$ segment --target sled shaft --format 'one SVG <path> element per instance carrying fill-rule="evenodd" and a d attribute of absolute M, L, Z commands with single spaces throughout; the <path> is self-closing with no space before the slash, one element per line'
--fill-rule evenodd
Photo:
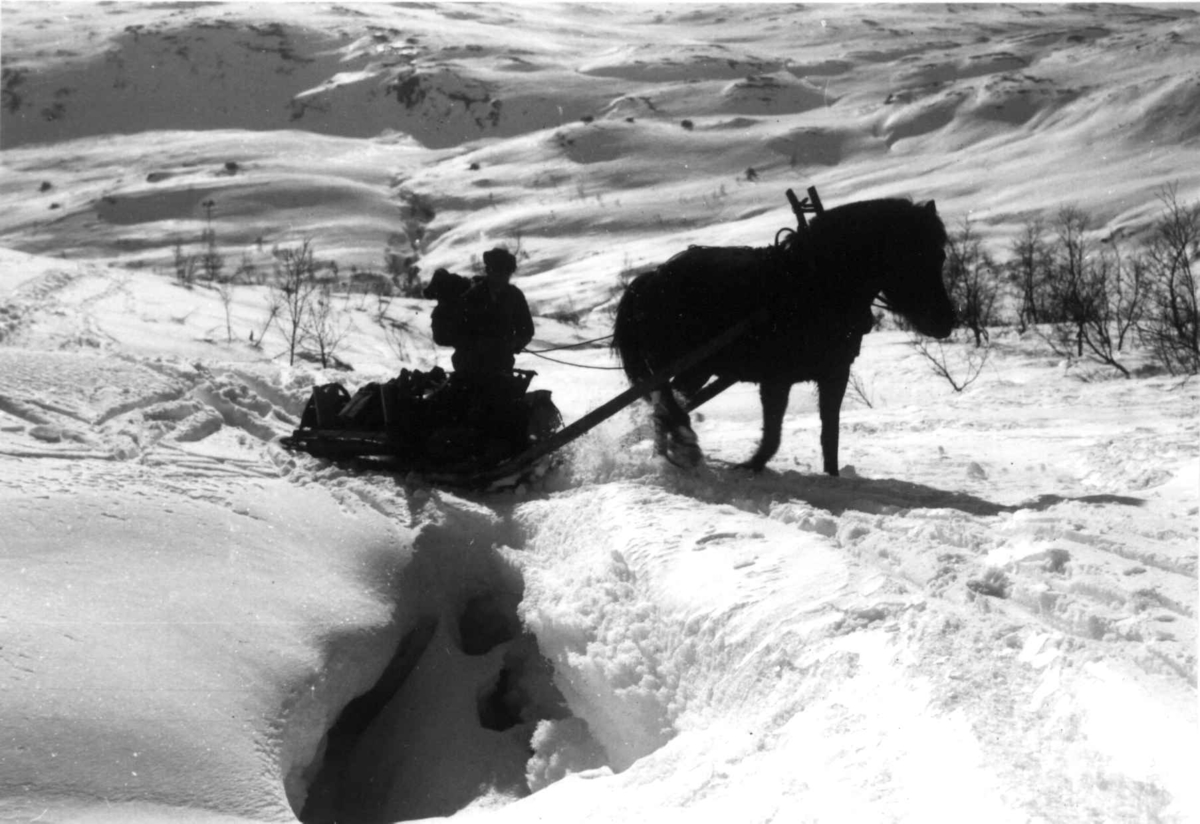
<path fill-rule="evenodd" d="M 749 327 L 767 316 L 768 310 L 763 309 L 740 321 L 702 346 L 681 357 L 667 367 L 654 373 L 543 441 L 534 445 L 517 457 L 494 468 L 473 475 L 470 480 L 477 483 L 486 483 L 506 476 L 565 446 L 629 405 L 726 346 L 746 332 Z"/>
<path fill-rule="evenodd" d="M 712 381 L 708 383 L 695 395 L 687 400 L 685 407 L 687 412 L 693 411 L 721 393 L 738 381 L 734 378 L 718 377 Z"/>

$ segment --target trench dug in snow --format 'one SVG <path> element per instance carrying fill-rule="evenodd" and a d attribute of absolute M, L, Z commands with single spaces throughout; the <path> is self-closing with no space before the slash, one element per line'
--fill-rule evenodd
<path fill-rule="evenodd" d="M 525 589 L 519 570 L 505 555 L 517 551 L 496 546 L 497 517 L 488 510 L 439 512 L 440 522 L 425 526 L 415 542 L 413 559 L 399 583 L 403 630 L 393 656 L 374 685 L 343 708 L 297 788 L 288 787 L 296 816 L 305 824 L 399 821 L 449 815 L 468 806 L 516 799 L 547 783 L 530 742 L 541 721 L 567 725 L 588 740 L 585 723 L 571 717 L 564 698 L 552 682 L 553 667 L 540 653 L 535 636 L 523 629 L 517 610 Z M 331 677 L 354 677 L 350 674 L 327 673 Z"/>

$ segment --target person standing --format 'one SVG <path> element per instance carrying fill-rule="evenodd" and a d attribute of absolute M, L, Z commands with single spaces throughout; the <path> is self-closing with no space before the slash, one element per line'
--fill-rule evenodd
<path fill-rule="evenodd" d="M 532 340 L 534 332 L 532 317 L 526 300 L 521 290 L 510 282 L 516 267 L 516 259 L 506 248 L 498 247 L 483 253 L 485 275 L 474 279 L 444 318 L 440 330 L 435 317 L 435 340 L 455 347 L 452 361 L 455 372 L 470 373 L 508 374 L 513 369 L 516 355 Z"/>

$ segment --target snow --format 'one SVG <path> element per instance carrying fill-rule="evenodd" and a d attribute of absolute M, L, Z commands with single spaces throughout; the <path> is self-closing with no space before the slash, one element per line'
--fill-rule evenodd
<path fill-rule="evenodd" d="M 564 450 L 562 463 L 535 483 L 486 494 L 431 487 L 419 478 L 340 466 L 282 449 L 313 386 L 336 379 L 352 387 L 450 361 L 429 339 L 427 302 L 354 293 L 336 299 L 349 331 L 337 354 L 354 372 L 289 361 L 262 283 L 239 284 L 226 308 L 215 288 L 175 282 L 172 252 L 211 226 L 229 265 L 271 272 L 271 249 L 312 238 L 319 259 L 375 273 L 389 253 L 464 272 L 497 242 L 521 249 L 518 281 L 537 313 L 534 349 L 573 348 L 519 359 L 572 421 L 627 387 L 605 341 L 621 279 L 694 243 L 763 245 L 792 220 L 782 191 L 817 184 L 827 205 L 893 194 L 935 199 L 948 224 L 968 216 L 998 254 L 1022 219 L 1073 202 L 1095 214 L 1098 237 L 1143 230 L 1166 183 L 1187 203 L 1198 198 L 1196 10 L 1187 7 L 666 6 L 5 4 L 2 9 L 7 94 L 0 145 L 0 614 L 0 818 L 56 822 L 465 821 L 1192 821 L 1197 819 L 1196 584 L 1200 473 L 1200 389 L 1142 367 L 1132 379 L 1054 356 L 1035 334 L 997 328 L 984 374 L 961 395 L 937 378 L 897 330 L 871 333 L 855 366 L 867 399 L 846 397 L 839 478 L 819 474 L 816 402 L 808 386 L 793 389 L 780 452 L 758 477 L 733 467 L 752 452 L 761 427 L 755 387 L 733 386 L 695 417 L 706 465 L 687 474 L 654 457 L 645 407 L 626 409 Z"/>

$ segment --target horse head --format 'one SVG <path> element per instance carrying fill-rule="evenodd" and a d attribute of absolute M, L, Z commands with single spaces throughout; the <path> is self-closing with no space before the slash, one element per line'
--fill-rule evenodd
<path fill-rule="evenodd" d="M 890 309 L 900 314 L 921 334 L 940 339 L 948 338 L 956 324 L 955 311 L 944 284 L 942 272 L 946 257 L 947 234 L 933 200 L 921 205 L 908 204 L 903 217 L 898 216 L 894 227 L 899 233 L 898 239 L 887 245 L 890 260 L 885 261 L 886 273 L 881 284 L 882 294 Z"/>

